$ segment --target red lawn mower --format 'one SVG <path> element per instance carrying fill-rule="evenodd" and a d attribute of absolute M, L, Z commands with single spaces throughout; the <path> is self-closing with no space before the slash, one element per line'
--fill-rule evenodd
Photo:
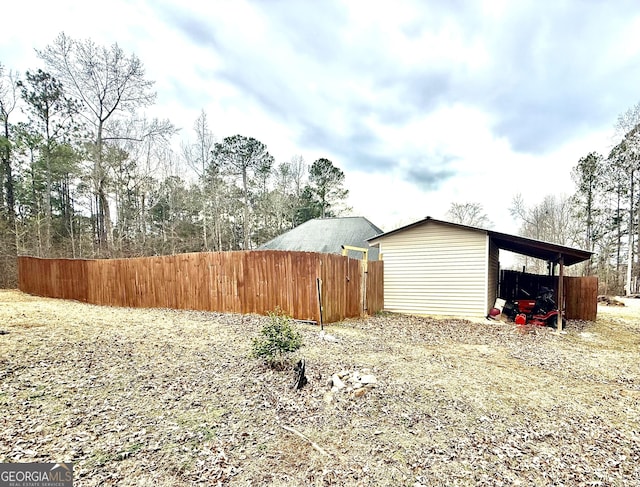
<path fill-rule="evenodd" d="M 548 326 L 553 328 L 557 328 L 558 312 L 557 307 L 553 298 L 554 290 L 545 287 L 541 287 L 535 299 L 520 299 L 508 301 L 503 308 L 503 312 L 518 325 L 523 325 Z M 563 327 L 566 321 L 563 317 Z"/>

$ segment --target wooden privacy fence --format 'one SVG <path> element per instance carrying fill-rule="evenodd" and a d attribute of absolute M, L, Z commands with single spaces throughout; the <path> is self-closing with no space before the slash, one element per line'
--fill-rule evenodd
<path fill-rule="evenodd" d="M 577 319 L 595 321 L 597 314 L 597 302 L 598 280 L 597 276 L 574 277 L 564 276 L 563 285 L 565 300 L 565 308 L 567 319 Z"/>
<path fill-rule="evenodd" d="M 594 276 L 579 277 L 563 276 L 563 289 L 565 308 L 565 318 L 570 319 L 577 319 L 595 321 L 597 314 L 597 304 L 598 278 Z M 557 290 L 558 276 L 553 276 L 532 274 L 509 270 L 502 270 L 500 276 L 499 297 L 506 299 L 525 299 L 529 297 L 533 299 L 539 288 L 543 286 L 554 290 L 557 296 Z M 528 296 L 523 290 L 530 294 Z"/>
<path fill-rule="evenodd" d="M 101 260 L 43 259 L 31 257 L 19 257 L 18 264 L 19 289 L 24 292 L 47 297 L 70 299 L 101 305 L 133 307 L 151 307 L 264 314 L 278 307 L 294 318 L 320 322 L 322 308 L 322 322 L 333 322 L 378 311 L 383 308 L 383 262 L 363 262 L 340 255 L 267 250 L 184 254 L 167 256 Z"/>

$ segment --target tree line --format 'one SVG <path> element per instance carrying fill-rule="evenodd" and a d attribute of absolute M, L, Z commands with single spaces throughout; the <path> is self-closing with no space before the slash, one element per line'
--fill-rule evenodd
<path fill-rule="evenodd" d="M 172 140 L 178 131 L 169 119 L 148 119 L 143 112 L 155 103 L 154 83 L 146 77 L 144 65 L 135 55 L 125 53 L 117 44 L 102 47 L 89 40 L 75 40 L 63 33 L 37 54 L 43 65 L 22 75 L 0 63 L 0 276 L 10 281 L 16 255 L 25 254 L 46 257 L 127 257 L 181 252 L 250 249 L 307 220 L 336 215 L 348 210 L 344 205 L 348 192 L 344 187 L 344 173 L 325 157 L 315 161 L 309 166 L 299 154 L 286 161 L 276 161 L 264 143 L 252 137 L 238 134 L 218 140 L 212 133 L 204 110 L 195 121 L 189 142 L 183 142 L 179 150 L 172 149 Z"/>
<path fill-rule="evenodd" d="M 592 272 L 597 273 L 606 291 L 630 294 L 639 292 L 640 261 L 640 190 L 640 102 L 620 116 L 616 124 L 617 141 L 607 155 L 592 151 L 580 159 L 572 174 L 577 188 L 573 200 L 576 216 L 582 223 L 581 242 L 586 249 L 596 252 L 592 262 Z"/>
<path fill-rule="evenodd" d="M 522 222 L 521 235 L 585 249 L 594 253 L 592 259 L 578 268 L 583 275 L 597 275 L 599 279 L 599 292 L 606 294 L 635 294 L 640 292 L 640 190 L 640 103 L 620 115 L 615 125 L 616 140 L 607 155 L 593 151 L 580 158 L 572 170 L 572 176 L 575 186 L 574 194 L 558 196 L 548 194 L 540 204 L 528 207 L 519 196 L 513 199 L 510 213 Z"/>
<path fill-rule="evenodd" d="M 615 125 L 617 137 L 609 153 L 604 155 L 593 151 L 578 160 L 571 173 L 575 186 L 573 194 L 546 195 L 540 203 L 528 206 L 521 195 L 516 195 L 511 202 L 510 215 L 520 223 L 519 235 L 531 238 L 583 249 L 595 253 L 590 261 L 572 268 L 569 272 L 585 275 L 598 275 L 600 292 L 607 294 L 635 294 L 640 292 L 640 102 L 620 116 Z M 490 228 L 492 224 L 480 203 L 452 203 L 446 216 L 452 221 L 469 225 Z M 546 262 L 520 256 L 517 263 L 533 273 L 547 273 Z"/>

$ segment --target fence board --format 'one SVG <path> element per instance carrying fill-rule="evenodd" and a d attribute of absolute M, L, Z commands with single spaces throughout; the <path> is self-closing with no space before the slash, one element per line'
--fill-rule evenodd
<path fill-rule="evenodd" d="M 332 322 L 363 314 L 362 303 L 363 273 L 360 261 L 343 256 L 305 252 L 287 252 L 270 250 L 184 254 L 168 256 L 102 260 L 45 259 L 29 257 L 19 257 L 19 286 L 22 291 L 43 296 L 79 300 L 102 305 L 133 307 L 152 307 L 264 314 L 278 307 L 295 318 L 319 322 L 320 314 L 316 282 L 319 277 L 323 283 L 323 321 Z M 382 308 L 382 262 L 368 263 L 374 274 L 367 275 L 366 290 L 372 296 L 379 296 L 373 300 L 375 311 Z"/>
<path fill-rule="evenodd" d="M 41 259 L 30 257 L 18 257 L 19 288 L 28 287 L 33 290 L 33 294 L 62 299 L 73 299 L 88 302 L 87 273 L 87 266 L 90 261 L 84 260 L 58 259 Z"/>
<path fill-rule="evenodd" d="M 594 276 L 580 277 L 564 277 L 563 286 L 565 293 L 566 318 L 571 319 L 575 319 L 595 321 L 597 314 L 597 302 L 598 278 Z"/>
<path fill-rule="evenodd" d="M 382 261 L 373 261 L 368 263 L 366 287 L 366 312 L 369 314 L 373 314 L 384 309 L 384 286 L 383 263 Z"/>

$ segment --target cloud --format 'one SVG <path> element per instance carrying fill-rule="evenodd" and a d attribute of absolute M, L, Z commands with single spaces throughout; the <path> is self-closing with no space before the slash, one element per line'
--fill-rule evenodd
<path fill-rule="evenodd" d="M 392 170 L 396 163 L 394 159 L 383 154 L 375 152 L 376 143 L 380 140 L 373 133 L 361 127 L 352 127 L 349 132 L 338 135 L 329 127 L 313 124 L 305 124 L 298 140 L 301 145 L 309 147 L 321 152 L 327 152 L 326 157 L 332 157 L 331 154 L 335 155 L 338 160 L 334 161 L 339 167 L 370 172 L 381 172 Z"/>
<path fill-rule="evenodd" d="M 407 181 L 415 184 L 424 190 L 430 191 L 431 190 L 437 190 L 443 182 L 455 175 L 454 171 L 447 169 L 437 169 L 435 170 L 429 167 L 421 166 L 423 167 L 411 167 L 407 172 L 405 179 Z"/>
<path fill-rule="evenodd" d="M 439 153 L 427 155 L 417 160 L 414 158 L 405 162 L 405 174 L 404 178 L 406 181 L 416 185 L 423 190 L 428 191 L 433 191 L 439 189 L 442 183 L 455 176 L 454 163 L 458 160 L 456 156 L 449 154 L 442 154 Z"/>
<path fill-rule="evenodd" d="M 169 1 L 161 1 L 156 4 L 155 11 L 156 15 L 163 21 L 170 30 L 176 30 L 189 39 L 192 44 L 198 46 L 209 46 L 217 50 L 222 49 L 222 45 L 216 38 L 217 31 L 216 22 L 212 20 L 206 12 L 202 12 L 190 11 L 187 6 L 172 3 Z"/>
<path fill-rule="evenodd" d="M 494 114 L 496 135 L 508 137 L 514 150 L 527 153 L 544 154 L 556 149 L 572 138 L 582 135 L 587 130 L 601 129 L 604 124 L 609 124 L 621 107 L 611 103 L 611 97 L 598 95 L 613 90 L 631 95 L 633 84 L 628 77 L 620 77 L 615 68 L 615 64 L 625 46 L 622 40 L 633 26 L 629 21 L 629 14 L 638 15 L 639 11 L 629 3 L 621 9 L 611 9 L 609 5 L 592 2 L 588 8 L 577 8 L 574 3 L 559 2 L 555 4 L 531 4 L 527 7 L 514 4 L 504 28 L 497 35 L 487 37 L 493 57 L 491 65 L 493 73 L 481 80 L 482 92 L 493 95 L 479 102 L 482 108 Z M 631 69 L 640 75 L 640 66 Z"/>
<path fill-rule="evenodd" d="M 268 2 L 256 1 L 251 4 L 264 18 L 268 25 L 268 33 L 279 38 L 279 42 L 289 47 L 291 51 L 296 53 L 298 57 L 311 59 L 324 69 L 330 69 L 341 56 L 345 49 L 343 33 L 349 29 L 348 19 L 344 5 L 337 1 L 328 0 L 321 2 L 302 2 L 280 1 Z M 290 70 L 295 70 L 297 66 L 293 65 Z"/>
<path fill-rule="evenodd" d="M 212 131 L 220 138 L 238 133 L 259 138 L 280 161 L 300 153 L 309 162 L 319 157 L 327 157 L 348 173 L 367 175 L 379 191 L 386 191 L 391 180 L 410 196 L 409 205 L 422 193 L 430 205 L 443 204 L 446 199 L 464 199 L 475 190 L 476 198 L 511 198 L 503 193 L 522 183 L 516 176 L 534 167 L 566 173 L 582 154 L 600 148 L 590 143 L 590 135 L 610 129 L 618 114 L 638 101 L 637 82 L 640 77 L 640 7 L 635 0 L 619 0 L 614 4 L 592 0 L 570 0 L 550 3 L 533 0 L 477 2 L 458 0 L 372 2 L 365 0 L 306 2 L 288 0 L 181 3 L 171 0 L 125 2 L 118 0 L 97 20 L 90 5 L 62 0 L 31 21 L 28 32 L 17 22 L 7 24 L 0 46 L 0 58 L 8 68 L 32 69 L 33 48 L 43 49 L 61 29 L 78 38 L 90 37 L 103 46 L 117 41 L 129 53 L 136 53 L 144 63 L 150 79 L 157 81 L 159 107 L 153 107 L 154 115 L 170 118 L 188 134 L 201 109 L 208 113 Z M 7 18 L 32 18 L 28 3 L 10 2 Z M 502 182 L 500 194 L 491 194 L 496 179 Z M 371 190 L 353 191 L 365 198 Z"/>

